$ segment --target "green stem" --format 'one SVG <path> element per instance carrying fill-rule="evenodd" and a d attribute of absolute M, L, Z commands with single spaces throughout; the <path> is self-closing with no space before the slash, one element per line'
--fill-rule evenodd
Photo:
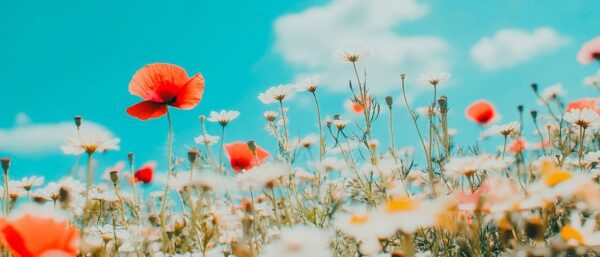
<path fill-rule="evenodd" d="M 165 212 L 166 208 L 166 204 L 168 200 L 169 185 L 172 171 L 171 168 L 172 151 L 173 131 L 171 117 L 169 111 L 167 107 L 167 117 L 169 129 L 168 150 L 167 148 L 168 153 L 167 168 L 167 177 L 165 186 L 162 199 L 161 210 L 160 214 L 161 222 L 161 227 L 163 239 L 163 246 L 169 241 L 166 229 L 166 217 Z"/>
<path fill-rule="evenodd" d="M 319 147 L 320 156 L 319 160 L 322 161 L 323 158 L 325 153 L 325 145 L 322 127 L 321 115 L 320 110 L 320 106 L 315 92 L 312 92 L 315 101 L 317 113 L 318 127 L 319 127 L 320 143 L 320 149 Z"/>

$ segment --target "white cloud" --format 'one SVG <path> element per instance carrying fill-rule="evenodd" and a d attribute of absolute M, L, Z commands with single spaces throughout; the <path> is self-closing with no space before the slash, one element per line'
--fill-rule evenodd
<path fill-rule="evenodd" d="M 428 12 L 428 7 L 414 0 L 334 0 L 327 5 L 309 8 L 297 13 L 288 14 L 278 18 L 275 22 L 276 41 L 274 48 L 275 52 L 281 55 L 285 61 L 293 66 L 298 77 L 320 74 L 323 78 L 322 84 L 335 91 L 347 90 L 349 79 L 353 78 L 351 65 L 341 63 L 340 59 L 333 56 L 335 51 L 344 47 L 359 46 L 369 50 L 369 56 L 366 61 L 360 63 L 361 68 L 366 68 L 368 73 L 368 83 L 372 91 L 379 94 L 399 90 L 399 73 L 406 73 L 414 79 L 420 72 L 443 71 L 448 69 L 447 53 L 449 48 L 445 40 L 435 36 L 421 35 L 402 35 L 397 32 L 399 25 L 424 17 Z"/>
<path fill-rule="evenodd" d="M 471 49 L 470 54 L 473 60 L 479 64 L 486 70 L 495 70 L 514 67 L 519 64 L 524 63 L 536 57 L 554 52 L 561 47 L 569 43 L 569 38 L 560 34 L 552 28 L 546 27 L 542 27 L 530 32 L 518 29 L 510 28 L 499 30 L 496 34 L 491 37 L 484 37 L 475 45 Z"/>
<path fill-rule="evenodd" d="M 53 123 L 41 123 L 39 124 L 31 123 L 29 117 L 23 113 L 18 113 L 15 119 L 17 126 L 7 129 L 0 129 L 0 152 L 4 154 L 25 155 L 35 155 L 53 153 L 60 153 L 60 145 L 65 143 L 66 138 L 76 136 L 76 128 L 73 121 L 68 121 Z M 85 120 L 82 126 L 88 126 L 101 131 L 105 131 L 112 134 L 108 129 L 96 123 Z"/>

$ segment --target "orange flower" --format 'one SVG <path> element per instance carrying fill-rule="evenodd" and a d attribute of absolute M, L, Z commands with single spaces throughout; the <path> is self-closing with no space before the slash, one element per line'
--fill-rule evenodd
<path fill-rule="evenodd" d="M 513 141 L 511 143 L 508 147 L 508 151 L 509 151 L 513 153 L 517 153 L 521 152 L 526 149 L 527 145 L 527 143 L 524 139 L 520 138 Z"/>
<path fill-rule="evenodd" d="M 496 112 L 493 105 L 489 102 L 485 100 L 478 100 L 467 107 L 465 114 L 467 118 L 481 125 L 485 125 L 489 123 L 494 120 L 496 116 Z"/>
<path fill-rule="evenodd" d="M 130 93 L 141 97 L 143 101 L 132 106 L 127 109 L 127 113 L 132 116 L 142 120 L 146 120 L 160 117 L 166 114 L 168 105 L 172 106 L 176 108 L 188 110 L 193 108 L 201 101 L 204 89 L 204 78 L 199 73 L 190 78 L 184 69 L 176 65 L 170 64 L 157 63 L 146 65 L 135 73 L 129 85 L 129 89 Z"/>
<path fill-rule="evenodd" d="M 569 102 L 567 105 L 566 110 L 568 112 L 574 109 L 578 109 L 580 110 L 587 109 L 596 110 L 597 112 L 596 104 L 596 100 L 592 98 L 583 98 L 578 100 Z"/>
<path fill-rule="evenodd" d="M 346 109 L 350 111 L 355 114 L 362 114 L 364 109 L 363 105 L 361 105 L 361 104 L 351 100 L 346 100 L 345 105 Z"/>
<path fill-rule="evenodd" d="M 600 36 L 599 36 L 587 42 L 583 45 L 578 53 L 577 58 L 580 63 L 584 64 L 588 64 L 592 62 L 593 61 L 600 61 Z"/>
<path fill-rule="evenodd" d="M 43 216 L 45 212 L 36 213 L 33 212 L 22 215 L 14 220 L 9 220 L 4 217 L 0 218 L 0 238 L 5 245 L 15 257 L 73 257 L 77 255 L 79 251 L 79 237 L 77 229 L 73 227 L 65 220 L 59 220 L 53 217 Z"/>
<path fill-rule="evenodd" d="M 249 147 L 246 142 L 235 142 L 233 143 L 224 145 L 224 148 L 230 161 L 232 168 L 237 172 L 244 170 L 249 170 L 253 168 L 257 163 L 257 158 L 259 163 L 263 161 L 271 155 L 259 146 L 256 146 L 256 158 L 252 151 Z"/>

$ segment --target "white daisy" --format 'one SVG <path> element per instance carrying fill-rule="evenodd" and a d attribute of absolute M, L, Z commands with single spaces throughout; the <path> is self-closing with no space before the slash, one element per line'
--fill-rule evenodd
<path fill-rule="evenodd" d="M 283 100 L 292 96 L 295 89 L 295 87 L 291 85 L 286 84 L 282 84 L 282 85 L 275 86 L 270 88 L 266 91 L 265 92 L 258 95 L 258 99 L 265 104 L 269 104 L 278 102 L 283 101 Z"/>
<path fill-rule="evenodd" d="M 580 213 L 575 211 L 570 213 L 570 224 L 565 226 L 561 228 L 560 233 L 560 237 L 567 242 L 568 245 L 573 246 L 596 246 L 600 245 L 600 231 L 596 231 L 596 221 L 594 217 L 588 218 L 583 224 L 582 222 Z"/>
<path fill-rule="evenodd" d="M 302 92 L 306 91 L 307 92 L 315 92 L 319 86 L 321 80 L 321 76 L 316 76 L 308 78 L 302 80 L 295 85 L 297 91 Z"/>
<path fill-rule="evenodd" d="M 212 145 L 218 142 L 220 138 L 219 136 L 214 136 L 206 134 L 207 135 L 201 135 L 197 137 L 194 138 L 195 143 L 199 144 L 203 144 Z"/>
<path fill-rule="evenodd" d="M 355 63 L 361 60 L 363 60 L 369 56 L 369 51 L 363 48 L 358 46 L 353 46 L 355 47 L 350 47 L 343 49 L 336 50 L 334 55 L 344 62 L 353 63 Z"/>
<path fill-rule="evenodd" d="M 113 138 L 111 134 L 100 128 L 93 126 L 89 126 L 81 125 L 78 136 L 69 138 L 68 137 L 65 144 L 60 147 L 62 151 L 66 154 L 79 155 L 85 152 L 89 154 L 96 152 L 103 152 L 111 150 L 119 150 L 120 138 Z"/>
<path fill-rule="evenodd" d="M 591 76 L 586 77 L 584 80 L 584 85 L 588 86 L 592 86 L 597 85 L 595 86 L 600 86 L 600 70 L 597 70 L 599 71 L 595 74 Z"/>
<path fill-rule="evenodd" d="M 332 256 L 329 246 L 329 242 L 331 241 L 332 235 L 329 231 L 325 231 L 305 225 L 297 225 L 290 228 L 282 228 L 279 239 L 265 246 L 260 256 L 263 257 L 278 257 L 282 256 L 291 257 L 301 257 L 314 256 L 325 257 Z"/>
<path fill-rule="evenodd" d="M 544 89 L 542 93 L 541 92 L 541 97 L 544 101 L 549 102 L 555 100 L 556 98 L 564 96 L 566 92 L 563 87 L 562 84 L 558 83 Z"/>
<path fill-rule="evenodd" d="M 276 120 L 279 114 L 278 112 L 272 111 L 265 111 L 263 115 L 266 120 L 272 122 Z"/>
<path fill-rule="evenodd" d="M 440 72 L 442 73 L 424 73 L 419 76 L 416 80 L 421 83 L 425 84 L 429 84 L 435 86 L 439 84 L 441 82 L 447 80 L 451 77 L 451 74 L 444 72 Z"/>
<path fill-rule="evenodd" d="M 568 122 L 576 126 L 581 127 L 585 129 L 590 128 L 595 128 L 600 127 L 600 116 L 595 111 L 588 109 L 573 109 L 565 114 L 564 119 Z"/>
<path fill-rule="evenodd" d="M 279 179 L 289 174 L 289 169 L 285 163 L 270 163 L 264 164 L 260 166 L 255 167 L 253 170 L 244 172 L 238 173 L 235 178 L 238 184 L 238 188 L 249 189 L 254 189 L 266 187 L 267 188 L 273 188 L 279 184 Z"/>
<path fill-rule="evenodd" d="M 208 121 L 213 122 L 218 122 L 221 126 L 225 126 L 230 122 L 238 117 L 240 113 L 237 111 L 226 110 L 222 110 L 219 112 L 212 111 L 211 110 L 210 115 L 207 119 Z"/>
<path fill-rule="evenodd" d="M 31 190 L 32 187 L 42 185 L 44 182 L 44 177 L 34 176 L 30 176 L 32 177 L 26 177 L 22 178 L 20 182 L 20 186 L 27 191 Z"/>

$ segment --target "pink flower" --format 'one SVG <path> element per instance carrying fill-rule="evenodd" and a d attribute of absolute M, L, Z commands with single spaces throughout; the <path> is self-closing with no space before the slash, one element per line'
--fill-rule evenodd
<path fill-rule="evenodd" d="M 585 43 L 581 48 L 577 56 L 578 61 L 583 64 L 588 64 L 594 61 L 599 61 L 600 59 L 600 36 L 597 37 Z"/>

